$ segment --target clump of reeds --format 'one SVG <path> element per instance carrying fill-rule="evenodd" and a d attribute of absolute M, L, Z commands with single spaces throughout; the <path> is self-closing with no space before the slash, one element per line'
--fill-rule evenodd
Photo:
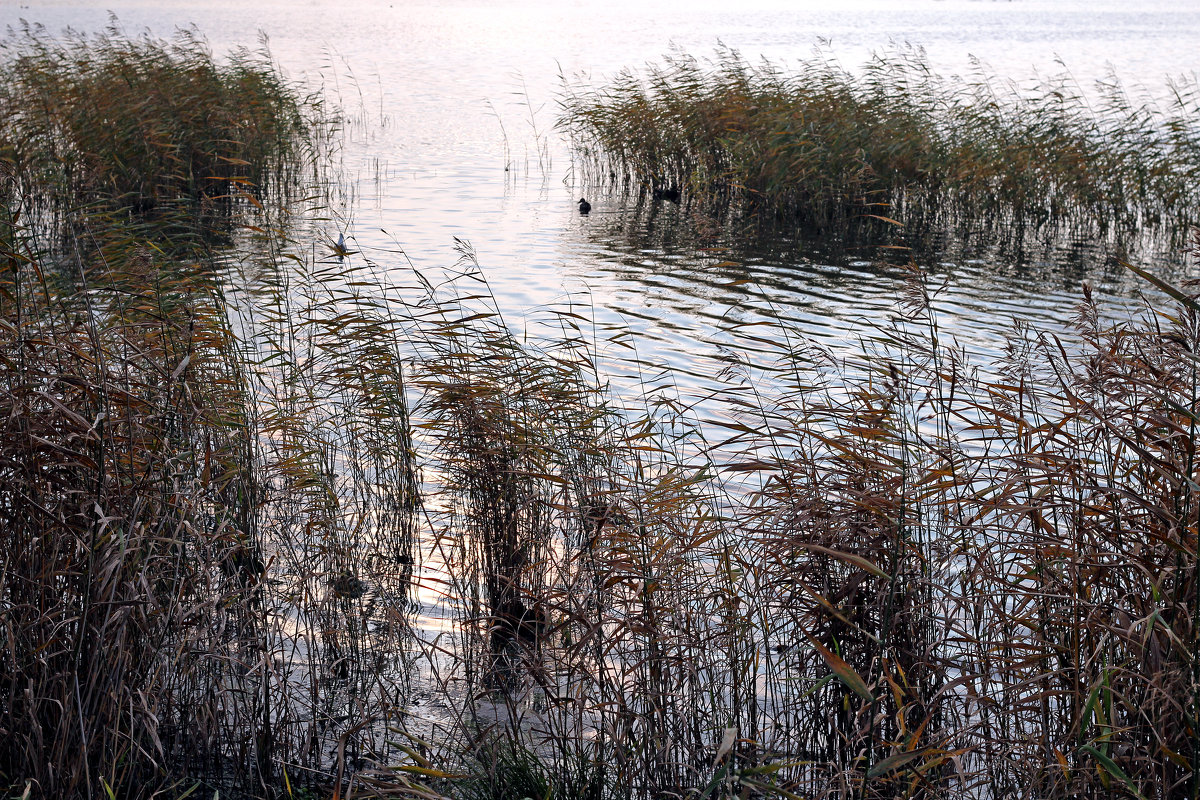
<path fill-rule="evenodd" d="M 262 56 L 239 55 L 219 65 L 192 34 L 172 44 L 110 35 L 60 44 L 28 33 L 3 63 L 0 185 L 0 597 L 0 792 L 27 797 L 168 796 L 294 796 L 304 787 L 351 782 L 387 750 L 382 725 L 403 693 L 416 491 L 397 329 L 350 265 L 311 263 L 311 248 L 286 239 L 295 217 L 287 206 L 302 172 L 320 166 L 313 111 Z M 236 250 L 214 248 L 236 223 L 258 232 Z"/>
<path fill-rule="evenodd" d="M 703 401 L 713 416 L 699 425 L 678 399 L 620 398 L 597 380 L 595 344 L 571 309 L 560 314 L 565 351 L 515 336 L 497 311 L 440 304 L 426 333 L 422 384 L 447 481 L 442 542 L 466 639 L 439 663 L 466 683 L 445 696 L 459 709 L 458 730 L 405 770 L 424 769 L 449 796 L 494 796 L 515 785 L 570 797 L 554 776 L 593 775 L 578 791 L 586 797 L 972 797 L 980 795 L 1172 798 L 1194 792 L 1198 775 L 1195 470 L 1200 303 L 1188 292 L 1143 274 L 1175 304 L 1141 320 L 1105 328 L 1090 293 L 1082 301 L 1072 344 L 1018 330 L 1003 361 L 977 366 L 939 331 L 928 284 L 915 268 L 905 289 L 904 312 L 859 359 L 845 361 L 789 335 L 778 336 L 777 360 L 764 360 L 760 334 L 755 357 L 727 366 L 727 386 Z M 541 609 L 524 638 L 493 587 L 499 577 L 527 609 Z"/>
<path fill-rule="evenodd" d="M 262 634 L 256 609 L 261 600 L 262 554 L 253 522 L 261 488 L 251 465 L 245 382 L 227 357 L 233 340 L 218 295 L 204 278 L 163 260 L 146 244 L 120 252 L 110 243 L 102 255 L 109 260 L 103 287 L 80 275 L 81 292 L 65 297 L 51 290 L 30 248 L 8 252 L 0 304 L 0 378 L 4 423 L 0 437 L 0 502 L 4 559 L 0 579 L 0 601 L 5 605 L 0 730 L 0 783 L 20 793 L 27 781 L 37 796 L 92 796 L 108 787 L 123 793 L 142 782 L 162 788 L 185 777 L 166 767 L 173 753 L 203 762 L 230 723 L 255 727 L 253 720 L 215 716 L 196 677 L 208 672 L 210 690 L 226 682 L 252 688 L 237 657 Z"/>
<path fill-rule="evenodd" d="M 13 187 L 23 194 L 26 220 L 39 216 L 39 226 L 64 225 L 83 208 L 122 212 L 134 219 L 153 219 L 155 231 L 171 233 L 171 241 L 180 241 L 182 233 L 221 233 L 234 208 L 259 202 L 265 192 L 288 186 L 310 128 L 294 88 L 287 84 L 264 51 L 239 50 L 223 63 L 216 60 L 200 35 L 182 30 L 172 41 L 126 37 L 115 25 L 97 36 L 50 37 L 30 27 L 0 43 L 0 157 Z"/>
<path fill-rule="evenodd" d="M 604 463 L 608 453 L 599 443 L 612 420 L 599 387 L 586 375 L 586 349 L 578 337 L 566 337 L 553 352 L 544 352 L 514 336 L 487 293 L 443 296 L 431 291 L 420 318 L 417 385 L 426 391 L 419 409 L 434 440 L 435 469 L 445 479 L 440 488 L 448 520 L 439 530 L 438 550 L 453 554 L 453 579 L 470 614 L 461 653 L 484 686 L 505 691 L 531 675 L 542 680 L 543 652 L 559 639 L 555 629 L 569 621 L 558 608 L 563 581 L 570 579 L 561 560 L 572 557 L 593 532 L 585 518 L 606 503 Z M 473 274 L 478 274 L 471 250 L 463 248 L 463 262 Z"/>
<path fill-rule="evenodd" d="M 567 85 L 560 124 L 570 132 L 581 160 L 597 175 L 610 175 L 657 196 L 677 190 L 716 208 L 763 209 L 820 227 L 851 218 L 885 224 L 880 217 L 911 223 L 931 219 L 975 219 L 999 216 L 1017 223 L 1076 222 L 1097 226 L 1186 226 L 1196 206 L 1200 166 L 1197 91 L 1193 84 L 1175 84 L 1162 104 L 1129 95 L 1114 79 L 1098 87 L 1095 98 L 1065 77 L 1018 88 L 980 72 L 966 81 L 933 75 L 920 52 L 902 51 L 878 56 L 854 73 L 823 54 L 786 69 L 767 63 L 754 68 L 734 52 L 723 52 L 711 67 L 687 55 L 674 55 L 642 75 L 626 72 L 599 89 Z"/>

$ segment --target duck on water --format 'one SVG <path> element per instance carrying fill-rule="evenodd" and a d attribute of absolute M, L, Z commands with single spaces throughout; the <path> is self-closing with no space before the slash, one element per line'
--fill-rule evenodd
<path fill-rule="evenodd" d="M 586 199 L 582 198 L 578 201 L 579 211 L 580 215 L 586 215 L 590 212 L 592 207 L 590 203 Z"/>
<path fill-rule="evenodd" d="M 681 201 L 682 196 L 680 189 L 675 185 L 665 188 L 652 188 L 652 196 L 655 201 L 668 201 L 678 205 Z"/>

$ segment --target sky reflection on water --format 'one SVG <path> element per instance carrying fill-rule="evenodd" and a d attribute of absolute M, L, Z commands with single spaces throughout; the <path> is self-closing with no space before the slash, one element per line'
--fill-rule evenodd
<path fill-rule="evenodd" d="M 592 215 L 580 218 L 569 154 L 553 128 L 562 77 L 597 82 L 625 67 L 637 68 L 674 48 L 709 58 L 722 45 L 785 65 L 806 58 L 820 39 L 842 63 L 855 67 L 873 52 L 907 42 L 922 47 L 939 73 L 968 74 L 980 59 L 997 76 L 1019 80 L 1062 71 L 1061 61 L 1084 87 L 1114 71 L 1128 85 L 1156 88 L 1191 65 L 1200 30 L 1200 4 L 1171 2 L 1083 2 L 1079 0 L 882 2 L 704 2 L 387 2 L 125 2 L 96 6 L 82 2 L 0 4 L 0 24 L 17 25 L 21 19 L 53 29 L 97 30 L 108 24 L 110 10 L 125 29 L 165 35 L 178 26 L 196 25 L 218 51 L 253 42 L 260 29 L 290 75 L 337 98 L 347 113 L 344 165 L 349 181 L 333 214 L 367 255 L 388 269 L 407 270 L 398 248 L 422 270 L 436 271 L 455 263 L 455 237 L 471 242 L 508 319 L 519 325 L 527 311 L 566 301 L 588 305 L 601 329 L 631 328 L 642 336 L 641 355 L 678 368 L 681 385 L 704 386 L 712 367 L 701 362 L 730 340 L 727 322 L 778 316 L 830 346 L 853 349 L 862 333 L 889 317 L 904 277 L 878 250 L 834 253 L 822 244 L 784 235 L 762 242 L 713 242 L 697 236 L 689 211 L 669 205 L 653 215 L 632 208 L 621 194 L 594 195 Z M 1134 284 L 1101 247 L 1085 241 L 1035 245 L 1025 254 L 957 245 L 918 262 L 946 285 L 936 306 L 944 328 L 985 361 L 998 355 L 1014 318 L 1052 329 L 1068 317 L 1086 277 L 1122 316 Z"/>

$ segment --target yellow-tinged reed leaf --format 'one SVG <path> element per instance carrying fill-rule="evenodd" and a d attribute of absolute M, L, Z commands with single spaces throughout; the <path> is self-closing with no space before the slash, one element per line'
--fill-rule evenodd
<path fill-rule="evenodd" d="M 875 700 L 862 677 L 848 664 L 841 658 L 815 640 L 810 640 L 812 645 L 822 657 L 833 673 L 853 692 L 869 702 Z"/>

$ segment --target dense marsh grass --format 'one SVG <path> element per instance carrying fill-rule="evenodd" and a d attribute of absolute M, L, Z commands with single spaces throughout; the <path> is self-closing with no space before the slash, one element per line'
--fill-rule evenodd
<path fill-rule="evenodd" d="M 976 365 L 940 333 L 929 287 L 914 269 L 903 314 L 858 361 L 844 362 L 782 329 L 774 339 L 754 333 L 759 355 L 730 365 L 728 385 L 704 403 L 723 412 L 695 421 L 684 398 L 648 398 L 641 407 L 618 404 L 597 378 L 591 339 L 572 310 L 559 317 L 567 336 L 545 349 L 504 332 L 496 315 L 460 314 L 442 331 L 456 353 L 422 380 L 443 457 L 452 460 L 444 537 L 453 537 L 453 593 L 461 601 L 463 633 L 476 643 L 453 650 L 465 686 L 446 695 L 462 708 L 457 736 L 442 740 L 445 769 L 473 771 L 461 754 L 505 740 L 520 758 L 486 760 L 493 767 L 442 787 L 450 796 L 474 797 L 487 774 L 496 788 L 525 775 L 545 796 L 664 797 L 1191 797 L 1197 794 L 1197 589 L 1195 452 L 1200 301 L 1149 276 L 1176 301 L 1137 320 L 1104 328 L 1089 294 L 1080 303 L 1074 342 L 1018 331 L 1001 363 Z M 490 585 L 499 576 L 537 620 L 526 635 L 495 636 L 515 625 Z M 545 776 L 580 774 L 581 765 L 600 787 L 566 790 Z"/>
<path fill-rule="evenodd" d="M 1026 88 L 1008 84 L 981 70 L 965 79 L 947 79 L 932 73 L 920 51 L 902 50 L 877 56 L 858 72 L 849 71 L 824 53 L 785 69 L 774 64 L 750 65 L 735 52 L 724 51 L 712 66 L 678 53 L 642 74 L 626 72 L 600 88 L 566 84 L 560 125 L 571 134 L 579 160 L 598 181 L 605 176 L 633 189 L 663 197 L 677 189 L 691 202 L 714 209 L 765 210 L 820 228 L 852 219 L 885 225 L 880 216 L 914 226 L 931 221 L 1002 219 L 1004 224 L 1071 223 L 1124 230 L 1152 226 L 1183 230 L 1194 213 L 1200 167 L 1197 90 L 1193 82 L 1175 83 L 1162 103 L 1128 93 L 1114 78 L 1088 93 L 1068 77 L 1042 80 Z"/>
<path fill-rule="evenodd" d="M 196 32 L 181 32 L 171 41 L 127 37 L 114 25 L 104 35 L 54 38 L 30 27 L 2 42 L 0 76 L 0 162 L 6 171 L 5 200 L 21 198 L 26 221 L 77 242 L 84 237 L 69 227 L 83 209 L 114 212 L 133 221 L 153 221 L 145 230 L 176 244 L 187 234 L 225 235 L 236 211 L 292 184 L 310 126 L 296 101 L 296 89 L 288 85 L 264 52 L 241 50 L 220 64 Z M 96 235 L 112 228 L 107 224 L 89 233 Z"/>
<path fill-rule="evenodd" d="M 395 326 L 361 299 L 353 320 L 331 321 L 332 309 L 356 292 L 354 271 L 312 261 L 309 247 L 288 240 L 295 210 L 289 203 L 325 167 L 320 112 L 280 78 L 265 54 L 216 62 L 196 36 L 183 33 L 172 43 L 109 34 L 60 44 L 31 33 L 8 43 L 0 101 L 4 209 L 0 321 L 0 793 L 32 797 L 294 796 L 305 787 L 362 771 L 363 759 L 386 749 L 379 736 L 404 684 L 416 489 Z M 216 247 L 236 233 L 242 243 L 236 251 Z"/>

